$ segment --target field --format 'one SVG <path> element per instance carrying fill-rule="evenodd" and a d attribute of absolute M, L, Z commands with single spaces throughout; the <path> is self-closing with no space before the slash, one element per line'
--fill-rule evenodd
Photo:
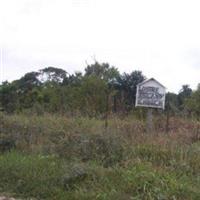
<path fill-rule="evenodd" d="M 97 199 L 102 200 L 155 200 L 200 200 L 200 130 L 198 122 L 186 119 L 176 118 L 171 117 L 169 123 L 169 130 L 166 134 L 165 129 L 166 120 L 164 116 L 156 117 L 154 123 L 154 132 L 150 133 L 145 130 L 146 125 L 144 121 L 139 120 L 132 116 L 120 118 L 115 116 L 109 117 L 107 129 L 104 120 L 100 119 L 78 117 L 74 118 L 65 116 L 51 115 L 36 116 L 32 115 L 10 115 L 0 114 L 0 146 L 1 150 L 0 157 L 0 194 L 11 196 L 21 199 L 78 200 L 80 199 L 91 200 Z"/>

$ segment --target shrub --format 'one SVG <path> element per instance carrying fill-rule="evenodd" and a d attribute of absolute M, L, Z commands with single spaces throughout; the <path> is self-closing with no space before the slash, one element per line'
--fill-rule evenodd
<path fill-rule="evenodd" d="M 14 140 L 9 138 L 1 138 L 0 141 L 0 152 L 3 152 L 10 151 L 15 148 L 16 148 L 16 145 Z"/>
<path fill-rule="evenodd" d="M 123 159 L 123 156 L 125 152 L 124 142 L 121 137 L 117 136 L 113 134 L 91 135 L 86 135 L 82 134 L 84 135 L 74 135 L 70 136 L 67 140 L 65 140 L 60 144 L 57 146 L 55 151 L 62 157 L 69 159 L 77 158 L 83 161 L 95 160 L 103 164 L 105 167 L 112 166 Z"/>

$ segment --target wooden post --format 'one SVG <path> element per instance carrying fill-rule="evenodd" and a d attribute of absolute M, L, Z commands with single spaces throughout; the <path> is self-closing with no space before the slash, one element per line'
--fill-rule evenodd
<path fill-rule="evenodd" d="M 170 112 L 170 104 L 168 99 L 166 102 L 166 119 L 165 132 L 167 135 L 169 132 L 169 126 Z"/>
<path fill-rule="evenodd" d="M 108 123 L 108 119 L 109 105 L 109 92 L 107 92 L 106 97 L 106 105 L 105 118 L 105 128 L 107 131 Z"/>
<path fill-rule="evenodd" d="M 152 108 L 148 108 L 147 112 L 146 127 L 146 132 L 149 133 L 153 133 L 153 109 Z"/>
<path fill-rule="evenodd" d="M 165 131 L 167 135 L 169 132 L 169 120 L 170 116 L 169 111 L 168 109 L 166 115 L 167 115 L 166 118 L 166 124 Z"/>

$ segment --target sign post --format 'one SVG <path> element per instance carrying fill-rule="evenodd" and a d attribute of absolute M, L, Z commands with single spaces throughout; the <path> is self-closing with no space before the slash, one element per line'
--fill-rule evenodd
<path fill-rule="evenodd" d="M 153 122 L 153 109 L 152 108 L 148 108 L 147 113 L 146 127 L 146 131 L 150 132 L 151 133 L 152 133 L 154 129 Z"/>
<path fill-rule="evenodd" d="M 146 80 L 141 83 L 138 84 L 137 87 L 136 101 L 135 106 L 146 107 L 148 108 L 147 115 L 147 127 L 146 127 L 148 132 L 153 132 L 153 108 L 162 109 L 166 108 L 165 107 L 165 97 L 166 89 L 163 85 L 153 78 Z"/>

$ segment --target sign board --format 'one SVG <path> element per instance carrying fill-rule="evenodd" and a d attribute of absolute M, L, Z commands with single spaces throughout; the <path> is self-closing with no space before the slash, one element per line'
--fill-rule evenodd
<path fill-rule="evenodd" d="M 149 107 L 155 108 L 159 108 L 164 109 L 165 105 L 165 98 L 166 88 L 161 84 L 153 78 L 146 80 L 141 83 L 140 82 L 137 86 L 136 102 L 136 106 Z"/>

